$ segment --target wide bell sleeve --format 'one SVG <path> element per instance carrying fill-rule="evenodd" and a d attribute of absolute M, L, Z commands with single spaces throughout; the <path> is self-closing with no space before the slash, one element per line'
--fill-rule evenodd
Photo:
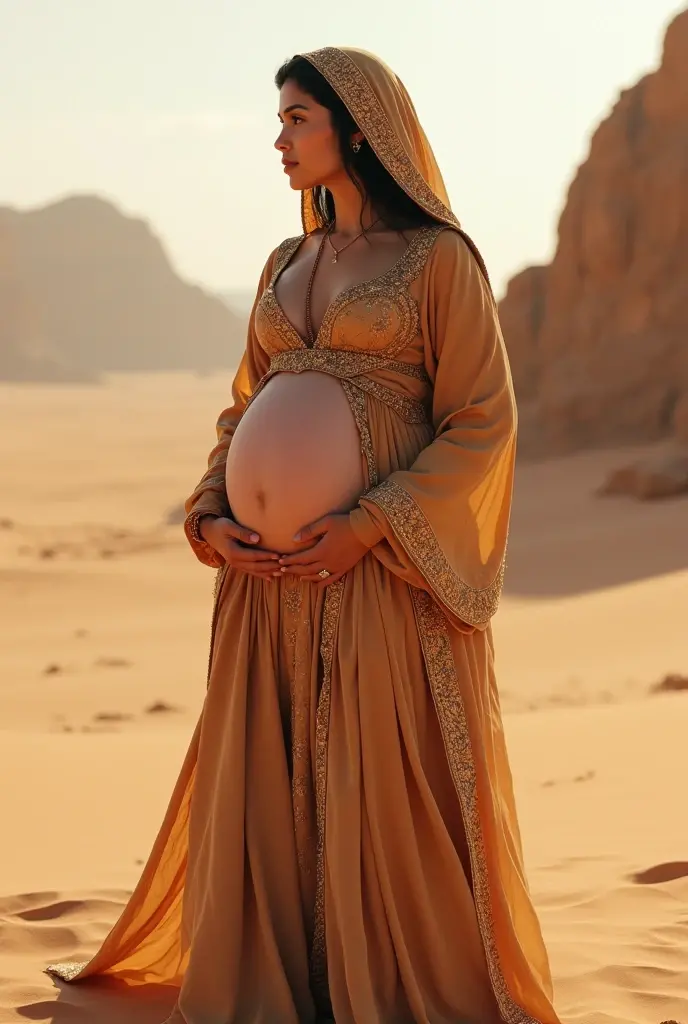
<path fill-rule="evenodd" d="M 510 371 L 493 295 L 469 247 L 457 230 L 441 232 L 430 256 L 424 277 L 421 316 L 426 366 L 433 385 L 432 410 L 434 438 L 407 470 L 396 471 L 362 497 L 350 520 L 355 533 L 392 572 L 429 592 L 443 607 L 459 630 L 484 629 L 496 610 L 502 588 L 513 485 L 517 418 Z"/>
<path fill-rule="evenodd" d="M 248 401 L 260 380 L 269 368 L 269 357 L 260 344 L 255 331 L 255 315 L 257 304 L 270 281 L 275 252 L 273 252 L 263 269 L 249 321 L 246 347 L 231 387 L 232 403 L 220 413 L 216 425 L 217 442 L 208 456 L 207 469 L 194 490 L 184 503 L 186 515 L 184 530 L 190 545 L 201 562 L 217 569 L 225 563 L 223 557 L 202 539 L 199 530 L 199 524 L 202 517 L 209 514 L 220 517 L 230 516 L 225 477 L 227 454 L 235 431 L 240 421 Z"/>

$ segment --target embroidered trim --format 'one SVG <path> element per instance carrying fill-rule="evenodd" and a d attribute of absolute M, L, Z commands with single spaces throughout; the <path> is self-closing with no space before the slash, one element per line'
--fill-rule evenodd
<path fill-rule="evenodd" d="M 490 895 L 490 883 L 479 811 L 477 779 L 466 715 L 456 671 L 447 620 L 441 609 L 429 594 L 419 589 L 410 587 L 418 631 L 433 699 L 443 737 L 447 759 L 460 804 L 470 858 L 475 906 L 491 983 L 500 1012 L 506 1024 L 540 1024 L 512 999 L 501 965 L 495 934 Z"/>
<path fill-rule="evenodd" d="M 276 252 L 273 272 L 268 286 L 259 299 L 257 307 L 268 319 L 272 328 L 278 336 L 287 346 L 293 347 L 295 337 L 300 345 L 304 345 L 303 341 L 283 312 L 276 298 L 274 290 L 275 284 L 280 274 L 289 263 L 305 238 L 305 234 L 284 240 L 279 246 Z"/>
<path fill-rule="evenodd" d="M 364 391 L 373 395 L 390 408 L 404 421 L 414 424 L 428 423 L 430 421 L 426 407 L 422 402 L 411 397 L 401 394 L 394 389 L 367 378 L 359 378 L 353 382 L 354 385 Z"/>
<path fill-rule="evenodd" d="M 207 544 L 200 532 L 200 523 L 203 518 L 207 517 L 218 518 L 219 514 L 208 510 L 200 509 L 196 509 L 191 511 L 185 520 L 185 531 L 190 540 L 198 544 Z"/>
<path fill-rule="evenodd" d="M 403 361 L 391 360 L 386 363 L 386 368 L 398 373 L 413 377 L 427 384 L 431 384 L 431 379 L 425 368 L 421 365 L 409 364 Z"/>
<path fill-rule="evenodd" d="M 66 982 L 70 982 L 76 979 L 88 965 L 91 961 L 69 961 L 59 964 L 50 964 L 44 970 L 45 973 L 58 978 Z"/>
<path fill-rule="evenodd" d="M 503 585 L 505 563 L 504 559 L 492 583 L 481 589 L 472 588 L 456 575 L 445 556 L 425 515 L 410 495 L 398 484 L 390 480 L 385 480 L 377 487 L 363 495 L 361 500 L 367 500 L 378 506 L 384 513 L 402 545 L 444 604 L 461 619 L 471 625 L 477 626 L 487 623 L 496 612 Z"/>
<path fill-rule="evenodd" d="M 192 510 L 186 517 L 183 524 L 183 530 L 192 549 L 202 563 L 212 568 L 218 569 L 224 565 L 224 558 L 204 540 L 200 532 L 200 522 L 205 516 L 220 517 L 224 514 L 219 510 L 200 507 Z"/>
<path fill-rule="evenodd" d="M 308 941 L 312 940 L 317 836 L 311 743 L 310 744 L 312 639 L 310 611 L 305 596 L 310 586 L 296 577 L 288 575 L 282 582 L 282 606 L 284 636 L 287 646 L 291 717 L 291 746 L 289 751 L 294 832 L 300 888 Z"/>
<path fill-rule="evenodd" d="M 378 482 L 378 475 L 377 464 L 368 421 L 365 394 L 351 381 L 342 379 L 341 385 L 349 402 L 358 430 L 360 438 L 361 450 L 366 462 L 368 474 L 369 486 L 376 486 Z"/>
<path fill-rule="evenodd" d="M 273 286 L 281 272 L 285 269 L 304 240 L 306 235 L 302 234 L 288 238 L 281 242 L 275 253 L 275 259 L 269 287 Z"/>
<path fill-rule="evenodd" d="M 319 370 L 340 377 L 353 378 L 373 372 L 378 369 L 389 369 L 400 374 L 418 379 L 429 384 L 430 379 L 424 367 L 410 364 L 402 361 L 389 359 L 384 355 L 375 354 L 359 351 L 325 348 L 304 348 L 278 352 L 271 359 L 265 378 L 279 371 L 298 372 L 309 370 Z"/>
<path fill-rule="evenodd" d="M 365 76 L 348 54 L 335 47 L 327 47 L 301 55 L 309 60 L 337 92 L 378 157 L 395 180 L 416 203 L 429 214 L 452 226 L 459 227 L 459 222 L 455 216 L 433 192 L 413 163 L 392 126 L 380 102 Z"/>
<path fill-rule="evenodd" d="M 316 888 L 313 943 L 311 953 L 311 982 L 318 1011 L 322 1013 L 331 1012 L 328 983 L 325 923 L 325 842 L 327 775 L 327 759 L 331 690 L 331 680 L 335 641 L 345 580 L 345 576 L 326 588 L 321 629 L 320 653 L 322 661 L 322 684 L 319 696 L 316 715 L 316 796 L 317 852 Z"/>

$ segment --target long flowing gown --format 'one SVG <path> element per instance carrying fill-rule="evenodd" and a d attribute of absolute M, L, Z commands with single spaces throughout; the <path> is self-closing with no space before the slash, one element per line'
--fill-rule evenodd
<path fill-rule="evenodd" d="M 306 346 L 277 303 L 274 285 L 304 237 L 286 240 L 269 256 L 260 281 L 246 348 L 204 477 L 187 502 L 189 538 L 200 560 L 218 569 L 206 701 L 160 832 L 138 885 L 117 924 L 89 964 L 52 965 L 51 972 L 68 981 L 109 974 L 133 986 L 150 982 L 179 986 L 179 1000 L 169 1024 L 306 1024 L 333 1016 L 338 1024 L 557 1024 L 547 956 L 527 885 L 496 682 L 490 624 L 502 587 L 513 477 L 516 418 L 510 374 L 492 293 L 476 253 L 448 212 L 441 223 L 421 229 L 391 271 L 342 293 L 330 306 L 312 349 Z M 232 435 L 248 405 L 276 373 L 320 370 L 340 380 L 358 427 L 367 488 L 350 520 L 371 550 L 345 577 L 322 590 L 291 576 L 269 583 L 225 567 L 220 556 L 194 534 L 193 522 L 201 513 L 229 514 L 223 470 Z M 314 55 L 334 80 L 343 56 L 365 66 L 359 51 L 327 50 Z"/>

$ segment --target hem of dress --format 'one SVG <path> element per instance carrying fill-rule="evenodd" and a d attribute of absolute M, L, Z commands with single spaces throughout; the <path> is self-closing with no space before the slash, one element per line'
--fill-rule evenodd
<path fill-rule="evenodd" d="M 44 968 L 43 973 L 69 983 L 79 980 L 85 969 L 91 961 L 87 960 L 85 961 L 67 961 L 63 963 L 53 964 L 49 964 Z"/>

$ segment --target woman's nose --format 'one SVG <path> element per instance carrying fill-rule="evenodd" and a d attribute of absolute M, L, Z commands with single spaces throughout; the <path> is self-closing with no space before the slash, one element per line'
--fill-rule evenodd
<path fill-rule="evenodd" d="M 287 151 L 288 145 L 284 137 L 284 130 L 283 128 L 275 141 L 274 145 L 276 149 L 282 152 Z"/>

